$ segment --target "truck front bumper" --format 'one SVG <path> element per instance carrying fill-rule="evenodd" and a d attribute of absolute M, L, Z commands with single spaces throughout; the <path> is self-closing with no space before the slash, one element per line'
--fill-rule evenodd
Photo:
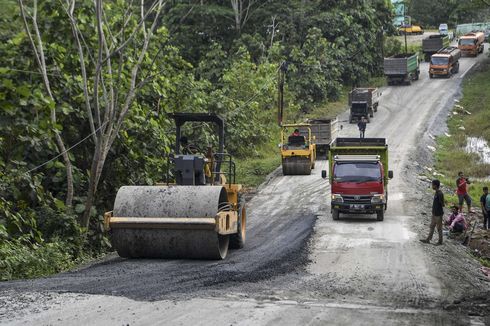
<path fill-rule="evenodd" d="M 358 214 L 373 214 L 384 209 L 386 203 L 369 203 L 371 204 L 363 203 L 355 203 L 331 202 L 331 206 L 332 210 L 336 209 L 343 213 Z"/>

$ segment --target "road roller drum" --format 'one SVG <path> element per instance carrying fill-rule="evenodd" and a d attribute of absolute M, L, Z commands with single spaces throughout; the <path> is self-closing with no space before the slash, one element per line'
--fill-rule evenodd
<path fill-rule="evenodd" d="M 229 234 L 237 233 L 237 222 L 236 213 L 230 210 L 226 189 L 222 186 L 124 186 L 118 191 L 114 205 L 113 216 L 110 220 L 110 227 L 112 231 L 112 243 L 119 255 L 123 257 L 173 258 L 222 259 L 226 257 L 229 243 Z M 219 216 L 224 216 L 224 229 L 219 229 Z"/>
<path fill-rule="evenodd" d="M 284 175 L 311 175 L 311 162 L 309 158 L 305 157 L 287 157 L 282 159 L 282 169 Z"/>

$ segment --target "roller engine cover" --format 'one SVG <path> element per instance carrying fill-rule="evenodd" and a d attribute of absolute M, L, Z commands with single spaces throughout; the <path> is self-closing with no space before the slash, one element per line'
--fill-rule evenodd
<path fill-rule="evenodd" d="M 205 177 L 204 168 L 205 162 L 203 157 L 192 155 L 177 155 L 174 159 L 175 163 L 176 179 L 176 183 L 179 185 L 205 185 Z"/>

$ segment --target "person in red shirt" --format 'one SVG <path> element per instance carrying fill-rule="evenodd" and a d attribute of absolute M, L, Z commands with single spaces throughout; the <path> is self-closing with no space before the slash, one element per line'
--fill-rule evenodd
<path fill-rule="evenodd" d="M 459 210 L 462 214 L 462 210 L 464 202 L 466 201 L 468 208 L 468 213 L 472 212 L 471 211 L 471 206 L 472 200 L 468 193 L 468 189 L 467 188 L 470 183 L 470 181 L 465 177 L 463 172 L 459 172 L 458 174 L 458 178 L 456 181 L 457 189 L 457 193 L 459 204 Z"/>
<path fill-rule="evenodd" d="M 291 135 L 292 136 L 301 136 L 299 129 L 295 129 Z"/>

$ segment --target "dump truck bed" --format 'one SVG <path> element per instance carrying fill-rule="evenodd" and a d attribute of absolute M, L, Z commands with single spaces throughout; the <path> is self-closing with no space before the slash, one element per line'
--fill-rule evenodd
<path fill-rule="evenodd" d="M 384 58 L 384 74 L 389 76 L 390 75 L 405 75 L 409 73 L 417 70 L 418 66 L 418 55 L 415 53 L 410 53 L 406 54 L 400 54 L 392 56 L 393 57 Z"/>
<path fill-rule="evenodd" d="M 446 34 L 446 36 L 440 35 L 432 35 L 422 40 L 422 49 L 424 53 L 434 53 L 443 48 L 449 46 L 449 38 Z"/>
<path fill-rule="evenodd" d="M 379 101 L 379 96 L 380 96 L 379 92 L 377 88 L 357 88 L 349 92 L 349 106 L 351 106 L 353 102 L 354 103 L 367 103 L 369 108 L 373 106 L 373 105 Z"/>
<path fill-rule="evenodd" d="M 329 146 L 333 139 L 337 136 L 338 132 L 338 121 L 336 117 L 332 119 L 309 119 L 308 122 L 310 124 L 310 128 L 313 136 L 315 136 L 315 143 L 318 147 L 325 146 Z"/>

